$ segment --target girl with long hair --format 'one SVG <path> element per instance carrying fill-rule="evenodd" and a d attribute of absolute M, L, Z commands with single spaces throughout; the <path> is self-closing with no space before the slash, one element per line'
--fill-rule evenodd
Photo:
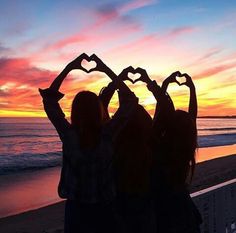
<path fill-rule="evenodd" d="M 114 158 L 115 178 L 117 190 L 117 213 L 121 216 L 123 223 L 124 221 L 126 231 L 130 233 L 146 233 L 153 232 L 153 217 L 151 209 L 150 187 L 151 163 L 151 157 L 150 138 L 152 126 L 152 119 L 145 109 L 139 104 L 127 124 L 119 134 L 115 143 L 115 154 Z"/>
<path fill-rule="evenodd" d="M 153 232 L 153 221 L 151 208 L 150 191 L 150 181 L 151 159 L 150 137 L 152 129 L 152 119 L 146 110 L 141 105 L 137 105 L 124 126 L 116 135 L 114 142 L 114 160 L 113 158 L 115 182 L 117 192 L 116 205 L 116 214 L 118 214 L 120 220 L 119 231 L 123 232 L 138 233 L 144 233 Z M 112 73 L 108 69 L 100 68 L 98 67 L 103 67 L 103 62 L 98 58 L 93 56 L 94 61 L 98 64 L 96 69 L 104 72 L 111 77 Z M 128 67 L 122 72 L 125 74 L 120 77 L 124 80 L 128 80 L 128 73 L 133 71 L 133 67 Z M 122 97 L 119 92 L 118 94 L 120 105 L 122 102 Z M 109 102 L 108 100 L 105 105 L 108 106 Z"/>
<path fill-rule="evenodd" d="M 115 192 L 113 174 L 113 146 L 115 137 L 125 125 L 138 103 L 137 99 L 122 80 L 126 74 L 125 70 L 117 77 L 106 65 L 99 66 L 94 70 L 102 71 L 106 70 L 109 76 L 112 80 L 113 85 L 119 92 L 122 98 L 119 109 L 111 120 L 109 120 L 101 98 L 94 93 L 89 91 L 83 91 L 78 93 L 73 100 L 71 112 L 71 122 L 67 121 L 63 112 L 58 102 L 64 95 L 59 92 L 59 88 L 69 72 L 75 69 L 85 70 L 81 65 L 83 59 L 88 59 L 87 54 L 82 54 L 66 66 L 64 70 L 60 73 L 48 88 L 44 90 L 39 89 L 40 93 L 43 98 L 44 109 L 49 119 L 55 127 L 62 142 L 63 156 L 62 166 L 60 180 L 58 187 L 58 192 L 60 197 L 66 199 L 65 210 L 65 224 L 64 233 L 85 232 L 115 232 L 115 224 L 112 207 L 115 196 Z M 95 55 L 89 58 L 93 59 Z"/>
<path fill-rule="evenodd" d="M 182 74 L 178 71 L 170 75 L 163 83 L 162 87 L 159 87 L 155 81 L 151 81 L 145 70 L 140 69 L 141 77 L 141 81 L 146 82 L 148 88 L 153 94 L 157 101 L 156 109 L 153 121 L 152 144 L 153 157 L 152 180 L 152 190 L 154 199 L 156 216 L 157 232 L 163 232 L 167 233 L 172 232 L 190 233 L 200 232 L 199 227 L 201 221 L 201 217 L 189 194 L 188 186 L 193 176 L 195 165 L 195 153 L 197 146 L 197 130 L 196 126 L 197 108 L 197 102 L 195 88 L 190 76 L 187 74 Z M 185 85 L 189 87 L 190 91 L 190 99 L 188 112 L 180 110 L 175 110 L 172 100 L 166 91 L 168 86 L 171 82 L 176 82 L 180 85 Z M 176 76 L 183 76 L 187 79 L 185 83 L 179 84 L 176 80 Z"/>

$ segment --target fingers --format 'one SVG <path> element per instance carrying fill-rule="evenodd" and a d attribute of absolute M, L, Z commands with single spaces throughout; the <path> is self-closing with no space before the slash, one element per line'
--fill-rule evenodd
<path fill-rule="evenodd" d="M 181 76 L 181 72 L 180 71 L 176 71 L 174 72 L 170 75 L 171 77 L 173 76 L 177 77 L 175 76 Z"/>
<path fill-rule="evenodd" d="M 93 54 L 89 57 L 94 60 L 99 59 L 96 54 Z"/>
<path fill-rule="evenodd" d="M 185 73 L 183 74 L 181 75 L 187 78 L 187 79 L 191 79 L 191 78 L 187 73 Z"/>
<path fill-rule="evenodd" d="M 133 84 L 137 82 L 142 81 L 143 83 L 142 77 L 139 78 L 133 81 Z"/>
<path fill-rule="evenodd" d="M 134 72 L 134 68 L 131 66 L 129 66 L 124 69 L 123 70 L 123 71 L 128 73 L 129 72 Z"/>
<path fill-rule="evenodd" d="M 88 73 L 95 71 L 98 71 L 97 66 L 87 71 L 86 69 L 87 74 Z"/>
<path fill-rule="evenodd" d="M 125 81 L 126 80 L 132 82 L 130 83 L 134 83 L 134 81 L 128 77 L 127 77 L 122 80 Z"/>
<path fill-rule="evenodd" d="M 139 67 L 135 69 L 135 71 L 141 74 L 147 74 L 146 70 L 142 68 Z"/>
<path fill-rule="evenodd" d="M 89 57 L 86 53 L 82 53 L 81 55 L 76 58 L 76 61 L 78 59 L 79 60 L 83 60 L 84 59 L 88 60 L 89 58 Z"/>

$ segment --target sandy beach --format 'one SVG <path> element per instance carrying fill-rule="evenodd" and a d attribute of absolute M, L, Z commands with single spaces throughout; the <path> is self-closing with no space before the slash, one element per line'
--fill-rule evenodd
<path fill-rule="evenodd" d="M 0 219 L 0 232 L 7 233 L 58 233 L 63 232 L 63 225 L 64 201 L 41 208 L 16 215 L 3 218 Z M 214 159 L 207 161 L 201 162 L 197 164 L 193 181 L 191 187 L 191 192 L 195 192 L 200 190 L 223 182 L 231 179 L 236 178 L 236 154 L 232 154 L 224 157 Z"/>

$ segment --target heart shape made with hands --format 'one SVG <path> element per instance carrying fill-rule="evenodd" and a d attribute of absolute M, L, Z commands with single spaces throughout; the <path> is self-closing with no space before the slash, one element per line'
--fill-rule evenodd
<path fill-rule="evenodd" d="M 176 81 L 178 84 L 179 85 L 184 85 L 185 84 L 187 80 L 185 74 L 181 74 L 175 77 Z"/>
<path fill-rule="evenodd" d="M 135 68 L 133 71 L 129 71 L 127 75 L 129 81 L 133 83 L 133 84 L 138 81 L 139 81 L 140 77 L 141 79 L 141 74 L 140 73 L 135 71 Z"/>
<path fill-rule="evenodd" d="M 134 84 L 135 83 L 141 80 L 142 74 L 131 66 L 130 66 L 127 71 L 127 78 L 124 80 L 127 80 Z"/>
<path fill-rule="evenodd" d="M 97 63 L 88 56 L 85 58 L 84 57 L 82 61 L 81 62 L 81 66 L 85 72 L 86 71 L 87 73 L 91 72 L 89 71 L 97 67 Z"/>

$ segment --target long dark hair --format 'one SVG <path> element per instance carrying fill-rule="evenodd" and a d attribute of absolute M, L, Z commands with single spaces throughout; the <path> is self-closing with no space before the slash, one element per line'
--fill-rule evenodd
<path fill-rule="evenodd" d="M 149 142 L 152 125 L 152 119 L 145 109 L 139 104 L 136 109 L 123 129 L 119 134 L 115 142 L 115 158 L 114 162 L 116 174 L 117 187 L 119 191 L 132 194 L 142 194 L 148 192 L 149 190 L 151 158 L 151 150 L 149 146 Z"/>
<path fill-rule="evenodd" d="M 170 170 L 169 171 L 169 178 L 175 186 L 183 185 L 187 182 L 188 178 L 192 179 L 196 163 L 195 158 L 195 153 L 197 146 L 197 132 L 196 125 L 194 121 L 191 117 L 189 113 L 181 110 L 176 110 L 173 115 L 172 121 L 167 129 L 167 133 L 169 142 L 167 142 L 168 149 L 169 153 L 168 157 L 169 161 L 168 162 Z"/>
<path fill-rule="evenodd" d="M 82 148 L 91 148 L 95 146 L 99 141 L 101 128 L 104 122 L 104 109 L 102 104 L 99 98 L 95 93 L 88 91 L 80 91 L 75 97 L 72 103 L 71 114 L 71 123 L 73 128 L 77 131 L 79 138 L 79 143 Z"/>

